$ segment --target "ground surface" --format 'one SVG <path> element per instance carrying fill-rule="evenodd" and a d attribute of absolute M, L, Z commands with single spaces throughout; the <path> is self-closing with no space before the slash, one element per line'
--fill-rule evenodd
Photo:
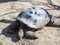
<path fill-rule="evenodd" d="M 19 45 L 18 40 L 19 39 L 15 40 L 16 36 L 15 34 L 7 34 L 6 31 L 8 27 L 8 25 L 10 25 L 16 18 L 20 12 L 21 11 L 24 9 L 25 9 L 34 5 L 35 6 L 44 8 L 48 10 L 50 14 L 53 14 L 51 15 L 56 16 L 56 17 L 55 21 L 56 20 L 54 24 L 56 24 L 56 25 L 48 27 L 44 27 L 43 29 L 36 32 L 37 33 L 39 34 L 39 38 L 35 40 L 27 39 L 22 39 L 20 42 L 20 43 L 23 42 L 22 45 L 24 45 L 24 44 L 27 45 L 60 45 L 60 0 L 31 0 L 33 1 L 29 0 L 28 1 L 26 0 L 22 0 L 18 1 L 12 1 L 10 2 L 6 1 L 5 3 L 3 0 L 1 4 L 0 2 L 0 45 Z M 31 44 L 28 43 L 29 41 L 30 43 Z M 16 41 L 18 42 L 15 42 Z M 26 43 L 27 44 L 25 44 L 25 43 Z"/>

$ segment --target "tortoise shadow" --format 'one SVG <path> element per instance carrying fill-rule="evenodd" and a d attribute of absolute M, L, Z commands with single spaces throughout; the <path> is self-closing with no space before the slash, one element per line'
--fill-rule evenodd
<path fill-rule="evenodd" d="M 0 22 L 5 23 L 12 23 L 13 21 L 2 19 L 1 18 Z"/>
<path fill-rule="evenodd" d="M 6 37 L 10 37 L 13 42 L 18 42 L 19 40 L 20 39 L 18 34 L 19 28 L 15 29 L 15 32 L 11 34 L 12 33 L 7 32 L 12 29 L 10 29 L 10 28 L 12 24 L 8 26 L 2 30 L 2 34 L 6 36 Z"/>
<path fill-rule="evenodd" d="M 60 16 L 55 17 L 60 19 Z"/>
<path fill-rule="evenodd" d="M 60 25 L 52 24 L 54 25 L 46 25 L 47 27 L 51 27 L 60 28 Z"/>

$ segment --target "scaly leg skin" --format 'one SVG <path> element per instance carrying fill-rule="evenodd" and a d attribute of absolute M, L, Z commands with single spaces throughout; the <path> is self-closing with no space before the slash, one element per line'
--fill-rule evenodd
<path fill-rule="evenodd" d="M 20 25 L 20 22 L 18 20 L 14 21 L 10 26 L 9 24 L 9 28 L 8 33 L 12 33 L 11 34 L 15 32 L 15 31 L 19 29 Z"/>
<path fill-rule="evenodd" d="M 32 32 L 34 31 L 26 31 L 24 35 L 26 38 L 33 39 L 37 39 L 38 37 L 38 33 Z"/>

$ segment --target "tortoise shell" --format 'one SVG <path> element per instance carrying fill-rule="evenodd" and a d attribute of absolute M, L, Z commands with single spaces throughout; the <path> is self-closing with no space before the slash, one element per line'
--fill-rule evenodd
<path fill-rule="evenodd" d="M 18 15 L 17 20 L 18 20 L 25 24 L 29 27 L 32 28 L 39 29 L 48 24 L 51 18 L 50 14 L 47 12 L 48 11 L 42 8 L 37 7 L 33 6 L 35 7 L 31 7 L 24 10 Z"/>

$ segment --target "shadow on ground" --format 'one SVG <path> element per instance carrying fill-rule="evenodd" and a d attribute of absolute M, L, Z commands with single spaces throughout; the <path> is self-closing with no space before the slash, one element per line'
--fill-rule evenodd
<path fill-rule="evenodd" d="M 60 19 L 60 16 L 55 17 Z"/>
<path fill-rule="evenodd" d="M 29 1 L 32 2 L 30 3 L 36 6 L 38 5 L 41 5 L 46 6 L 52 9 L 46 9 L 49 10 L 60 10 L 60 6 L 52 3 L 54 2 L 50 0 L 46 0 L 47 2 L 48 3 L 42 2 L 38 2 L 37 5 L 34 4 L 36 3 Z"/>
<path fill-rule="evenodd" d="M 60 28 L 60 25 L 52 24 L 54 25 L 49 25 L 46 27 L 51 27 Z"/>
<path fill-rule="evenodd" d="M 13 22 L 8 20 L 5 20 L 6 21 L 8 22 L 4 22 L 4 20 L 1 20 L 0 21 L 1 22 L 6 23 L 10 23 L 12 24 L 8 26 L 2 30 L 2 34 L 6 36 L 6 37 L 10 37 L 13 42 L 15 42 L 19 41 L 19 38 L 20 40 L 18 33 L 19 29 L 18 25 L 17 27 L 12 26 L 13 24 Z M 11 34 L 11 33 L 8 32 L 11 30 L 15 32 Z M 13 27 L 13 29 L 10 28 Z"/>
<path fill-rule="evenodd" d="M 17 0 L 0 0 L 0 3 L 8 2 L 15 1 Z"/>
<path fill-rule="evenodd" d="M 6 28 L 2 30 L 2 34 L 6 36 L 6 37 L 10 37 L 13 42 L 15 42 L 19 41 L 20 38 L 19 37 L 17 29 L 18 30 L 17 28 L 16 31 L 12 34 L 7 31 L 12 30 L 8 28 L 10 28 L 10 26 L 9 26 L 7 27 Z"/>
<path fill-rule="evenodd" d="M 32 0 L 0 0 L 0 3 L 8 2 L 17 1 L 24 2 L 28 2 Z"/>
<path fill-rule="evenodd" d="M 5 23 L 12 23 L 13 21 L 3 19 L 1 20 L 0 21 L 0 22 Z"/>
<path fill-rule="evenodd" d="M 48 4 L 52 7 L 51 8 L 58 10 L 60 10 L 60 6 L 53 4 L 54 3 L 50 0 L 47 0 Z"/>

